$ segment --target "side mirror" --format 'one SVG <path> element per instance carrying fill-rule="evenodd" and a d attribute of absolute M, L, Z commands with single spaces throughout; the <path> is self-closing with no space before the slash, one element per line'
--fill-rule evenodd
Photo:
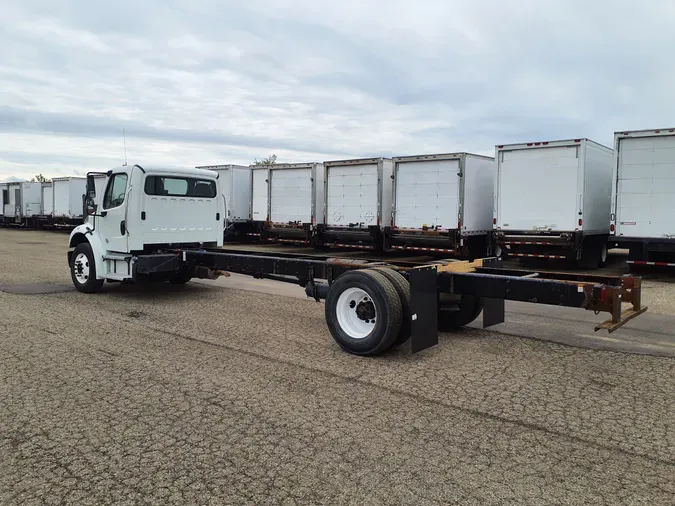
<path fill-rule="evenodd" d="M 95 181 L 94 176 L 90 174 L 87 175 L 86 184 L 86 195 L 88 199 L 89 197 L 92 201 L 94 200 L 96 196 L 96 192 Z"/>
<path fill-rule="evenodd" d="M 83 216 L 85 217 L 96 214 L 97 206 L 93 197 L 85 194 L 83 197 Z"/>

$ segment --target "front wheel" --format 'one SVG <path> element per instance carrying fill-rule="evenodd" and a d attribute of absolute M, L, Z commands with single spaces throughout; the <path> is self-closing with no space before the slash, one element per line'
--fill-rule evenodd
<path fill-rule="evenodd" d="M 95 293 L 100 291 L 104 283 L 104 280 L 96 278 L 96 268 L 93 253 L 89 243 L 83 243 L 76 246 L 71 258 L 71 263 L 70 267 L 72 280 L 74 285 L 77 290 L 83 293 Z"/>

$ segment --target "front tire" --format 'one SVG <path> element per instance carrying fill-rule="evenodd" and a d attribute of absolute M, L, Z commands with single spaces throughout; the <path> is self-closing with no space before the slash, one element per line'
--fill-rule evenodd
<path fill-rule="evenodd" d="M 325 316 L 328 327 L 335 341 L 346 351 L 353 354 L 366 356 L 381 354 L 392 346 L 399 334 L 402 323 L 402 304 L 394 286 L 382 273 L 372 270 L 353 270 L 340 275 L 331 285 L 325 302 Z"/>
<path fill-rule="evenodd" d="M 71 263 L 70 268 L 72 281 L 76 289 L 83 293 L 96 293 L 102 290 L 104 280 L 96 278 L 96 267 L 93 252 L 89 243 L 83 243 L 76 246 L 71 257 Z"/>

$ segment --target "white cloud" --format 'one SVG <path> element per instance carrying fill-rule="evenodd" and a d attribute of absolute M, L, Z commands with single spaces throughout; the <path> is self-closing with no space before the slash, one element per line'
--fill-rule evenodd
<path fill-rule="evenodd" d="M 675 74 L 667 63 L 669 48 L 675 46 L 675 8 L 667 3 L 647 3 L 636 9 L 635 2 L 599 0 L 590 4 L 574 0 L 477 0 L 473 2 L 442 0 L 248 1 L 189 0 L 99 3 L 71 1 L 28 0 L 3 6 L 0 33 L 0 179 L 36 174 L 61 175 L 110 166 L 122 162 L 122 126 L 126 128 L 129 162 L 155 164 L 247 163 L 273 152 L 283 161 L 323 160 L 349 157 L 467 150 L 490 154 L 497 143 L 585 136 L 609 144 L 614 130 L 671 126 L 675 112 L 675 101 L 671 98 Z"/>

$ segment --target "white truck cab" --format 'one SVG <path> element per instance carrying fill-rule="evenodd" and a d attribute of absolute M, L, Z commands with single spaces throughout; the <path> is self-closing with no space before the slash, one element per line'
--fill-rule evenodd
<path fill-rule="evenodd" d="M 220 190 L 218 174 L 210 169 L 143 167 L 139 165 L 127 165 L 114 168 L 105 173 L 88 173 L 84 206 L 85 222 L 70 233 L 68 257 L 73 283 L 78 290 L 85 292 L 97 292 L 105 281 L 134 281 L 134 259 L 137 255 L 157 252 L 173 248 L 215 248 L 223 246 L 223 220 L 226 215 L 226 204 Z M 172 282 L 184 283 L 194 276 L 194 272 L 183 269 L 173 272 L 161 272 Z M 95 180 L 105 176 L 103 186 Z M 96 186 L 104 188 L 103 192 L 96 192 Z"/>

